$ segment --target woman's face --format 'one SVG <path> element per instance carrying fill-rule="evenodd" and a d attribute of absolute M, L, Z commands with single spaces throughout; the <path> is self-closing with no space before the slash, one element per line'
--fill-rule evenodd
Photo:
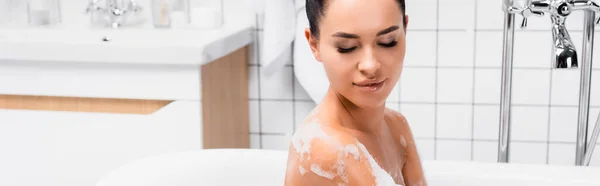
<path fill-rule="evenodd" d="M 329 0 L 320 23 L 320 31 L 318 40 L 306 29 L 306 35 L 316 59 L 323 63 L 328 78 L 333 89 L 357 106 L 364 108 L 375 108 L 383 105 L 399 78 L 402 71 L 405 52 L 405 42 L 406 30 L 403 23 L 403 14 L 396 0 Z M 407 17 L 404 21 L 408 21 Z"/>

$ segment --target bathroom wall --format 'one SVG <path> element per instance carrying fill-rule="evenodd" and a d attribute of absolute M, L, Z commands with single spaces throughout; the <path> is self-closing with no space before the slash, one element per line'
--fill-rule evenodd
<path fill-rule="evenodd" d="M 405 68 L 397 88 L 389 97 L 387 106 L 400 112 L 406 116 L 413 130 L 422 159 L 427 160 L 496 161 L 498 132 L 501 71 L 503 14 L 500 0 L 406 0 L 407 12 L 410 18 L 407 35 L 407 54 L 405 60 Z M 550 69 L 552 43 L 549 17 L 529 18 L 529 26 L 524 31 L 518 28 L 515 32 L 512 121 L 510 162 L 525 163 L 574 165 L 578 108 L 579 78 L 580 69 Z M 315 105 L 296 81 L 293 72 L 294 67 L 290 62 L 282 71 L 269 78 L 260 72 L 259 50 L 255 50 L 253 61 L 250 65 L 251 73 L 250 91 L 251 141 L 253 148 L 276 149 L 287 150 L 291 136 L 302 120 Z M 590 119 L 590 134 L 600 110 L 600 64 L 594 64 Z M 578 12 L 569 17 L 567 24 L 574 43 L 581 57 L 583 13 Z M 255 0 L 257 23 L 257 40 L 262 40 L 264 14 L 260 8 L 262 0 Z M 600 165 L 600 153 L 595 153 L 591 164 Z M 594 62 L 599 60 L 600 47 L 594 47 Z M 517 26 L 522 18 L 517 17 Z M 306 42 L 301 38 L 296 42 Z"/>

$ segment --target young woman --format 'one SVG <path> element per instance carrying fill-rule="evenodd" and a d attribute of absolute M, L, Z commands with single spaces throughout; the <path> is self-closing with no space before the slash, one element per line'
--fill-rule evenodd
<path fill-rule="evenodd" d="M 306 11 L 310 26 L 304 32 L 315 59 L 323 63 L 330 85 L 327 94 L 321 102 L 306 119 L 304 123 L 294 135 L 290 148 L 285 181 L 285 186 L 347 186 L 398 185 L 417 186 L 426 185 L 421 164 L 410 128 L 405 118 L 400 113 L 385 108 L 385 101 L 401 76 L 406 43 L 406 28 L 409 19 L 405 14 L 405 0 L 306 0 Z"/>

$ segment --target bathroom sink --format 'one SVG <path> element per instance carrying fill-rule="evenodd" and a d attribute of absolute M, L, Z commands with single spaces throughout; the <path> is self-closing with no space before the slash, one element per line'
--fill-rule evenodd
<path fill-rule="evenodd" d="M 26 29 L 6 29 L 0 30 L 0 60 L 23 61 L 83 62 L 106 63 L 162 64 L 187 65 L 202 65 L 247 45 L 253 41 L 252 32 L 252 26 L 234 25 L 229 27 L 225 26 L 221 28 L 212 30 L 193 29 L 189 28 L 173 29 L 69 29 L 46 28 Z"/>

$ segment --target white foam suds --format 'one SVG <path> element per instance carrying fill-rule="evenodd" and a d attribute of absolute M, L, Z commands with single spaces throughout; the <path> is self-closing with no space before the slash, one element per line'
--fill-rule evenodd
<path fill-rule="evenodd" d="M 357 143 L 359 148 L 365 155 L 371 167 L 373 176 L 374 176 L 376 182 L 376 186 L 388 186 L 393 185 L 391 186 L 397 185 L 394 180 L 386 171 L 382 169 L 370 154 L 364 145 L 357 140 Z"/>
<path fill-rule="evenodd" d="M 300 166 L 298 167 L 299 169 L 299 173 L 300 171 L 301 175 L 305 175 L 307 171 L 304 167 Z"/>
<path fill-rule="evenodd" d="M 312 164 L 311 167 L 311 171 L 316 174 L 322 177 L 332 180 L 336 176 L 333 173 L 326 171 L 323 170 L 320 165 L 314 164 Z"/>
<path fill-rule="evenodd" d="M 337 174 L 341 179 L 343 183 L 344 184 L 348 184 L 348 180 L 346 171 L 345 167 L 346 168 L 344 163 L 342 159 L 338 159 L 338 160 L 335 166 L 337 172 L 336 172 Z"/>
<path fill-rule="evenodd" d="M 407 146 L 406 140 L 405 140 L 404 136 L 400 136 L 400 141 L 402 146 L 406 148 Z"/>
<path fill-rule="evenodd" d="M 301 163 L 306 159 L 310 159 L 311 143 L 314 139 L 329 140 L 330 138 L 321 128 L 317 122 L 311 122 L 313 123 L 308 123 L 301 127 L 293 137 L 292 144 L 297 153 L 299 154 Z"/>
<path fill-rule="evenodd" d="M 345 145 L 347 146 L 342 147 L 342 149 L 338 152 L 343 153 L 344 157 L 347 157 L 349 155 L 353 155 L 356 161 L 357 160 L 360 158 L 360 153 L 356 145 L 350 144 Z"/>

